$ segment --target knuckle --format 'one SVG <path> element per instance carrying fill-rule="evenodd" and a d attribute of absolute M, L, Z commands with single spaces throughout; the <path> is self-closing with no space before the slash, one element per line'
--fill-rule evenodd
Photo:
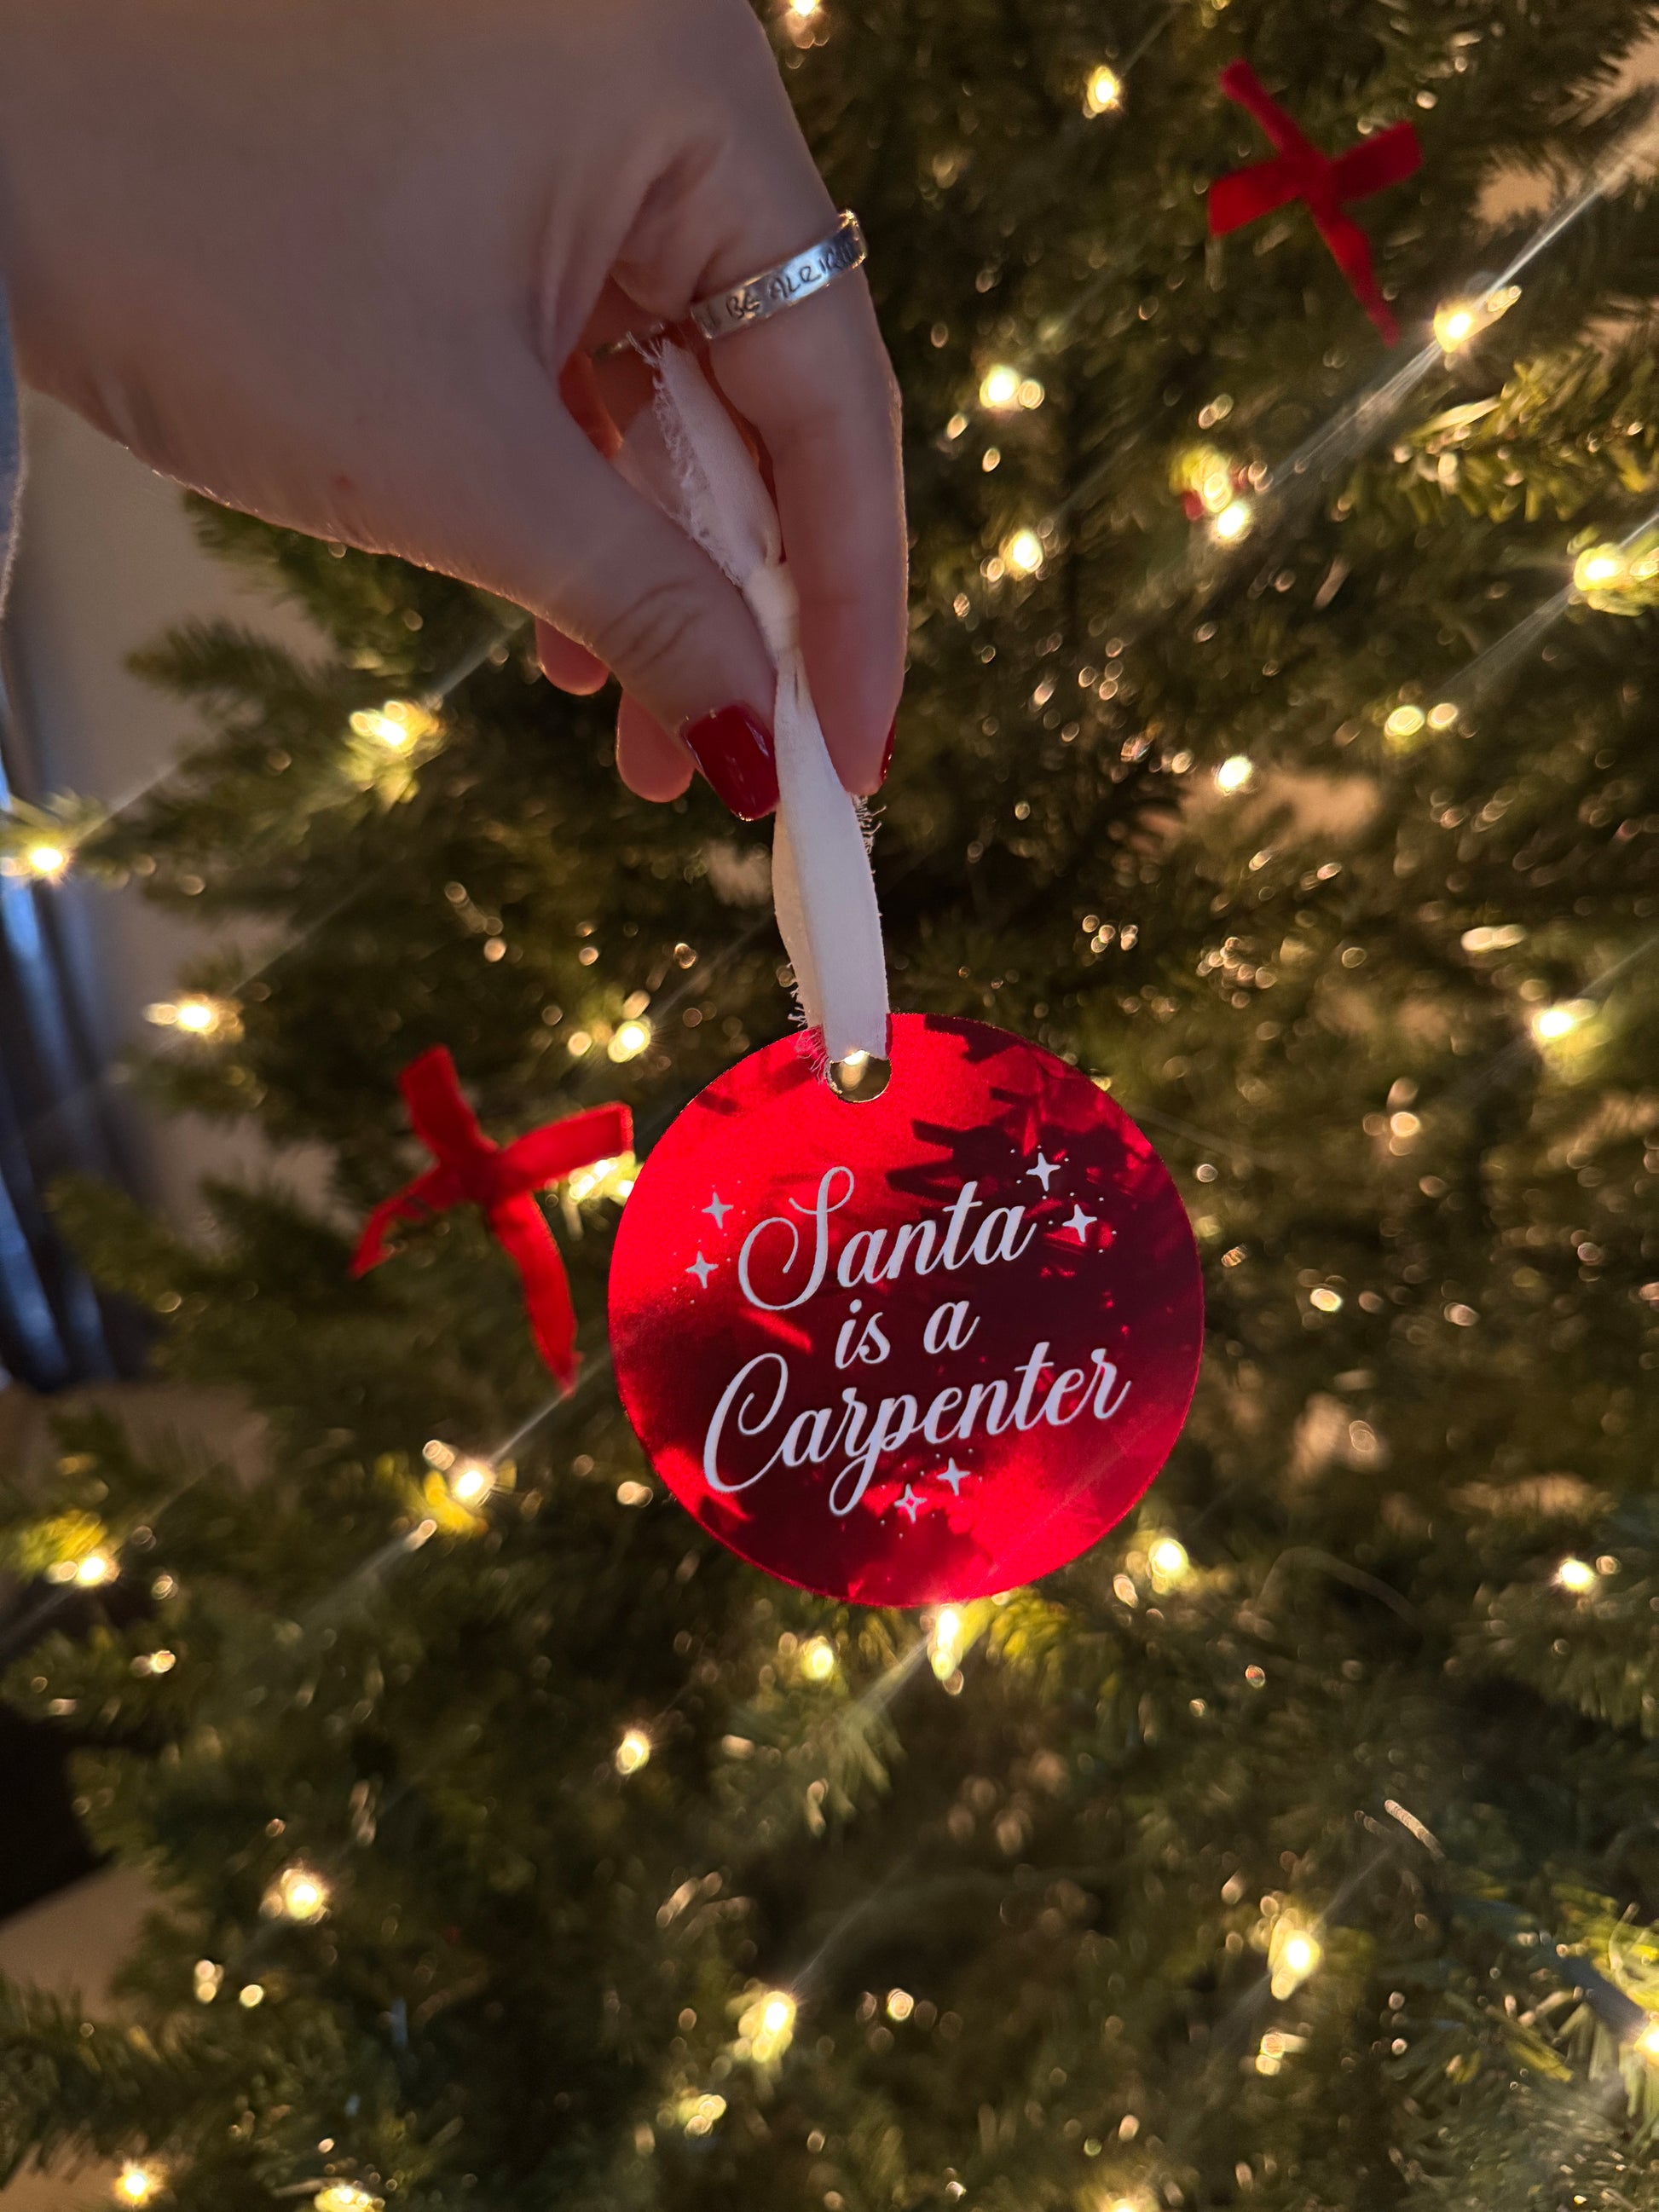
<path fill-rule="evenodd" d="M 610 666 L 637 677 L 685 666 L 693 657 L 700 636 L 707 632 L 708 611 L 704 595 L 688 580 L 672 576 L 643 586 L 624 604 L 609 613 L 598 625 L 589 642 L 593 652 Z"/>

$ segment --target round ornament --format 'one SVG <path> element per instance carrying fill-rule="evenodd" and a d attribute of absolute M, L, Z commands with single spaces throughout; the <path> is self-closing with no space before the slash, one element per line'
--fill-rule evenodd
<path fill-rule="evenodd" d="M 891 1607 L 963 1601 L 1033 1581 L 1085 1552 L 1137 1501 L 1163 1464 L 1186 1418 L 1201 1349 L 1203 1309 L 1198 1257 L 1183 1206 L 1151 1143 L 1101 1088 L 1050 1054 L 1007 1033 L 969 1020 L 900 1014 L 891 1023 L 892 1078 L 879 1098 L 849 1103 L 822 1080 L 804 1039 L 787 1038 L 738 1062 L 694 1099 L 651 1152 L 623 1214 L 611 1269 L 610 1332 L 622 1399 L 652 1463 L 684 1505 L 720 1542 L 774 1576 L 835 1598 Z"/>

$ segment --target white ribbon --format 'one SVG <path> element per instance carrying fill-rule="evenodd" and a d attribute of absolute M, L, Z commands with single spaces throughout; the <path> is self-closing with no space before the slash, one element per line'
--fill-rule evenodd
<path fill-rule="evenodd" d="M 777 669 L 774 732 L 780 795 L 775 825 L 772 876 L 775 908 L 806 1024 L 822 1032 L 826 1059 L 832 1065 L 854 1054 L 886 1058 L 889 1008 L 882 932 L 861 811 L 835 773 L 810 695 L 799 635 L 799 599 L 783 556 L 779 521 L 756 462 L 692 355 L 671 343 L 651 349 L 657 394 L 653 414 L 632 428 L 618 463 L 628 479 L 663 507 L 744 592 Z M 647 424 L 659 435 L 660 453 L 642 433 Z"/>

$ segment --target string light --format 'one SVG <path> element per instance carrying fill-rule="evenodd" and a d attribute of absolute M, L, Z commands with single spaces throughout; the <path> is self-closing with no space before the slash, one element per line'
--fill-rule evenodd
<path fill-rule="evenodd" d="M 1575 1556 L 1569 1556 L 1560 1562 L 1555 1572 L 1554 1579 L 1558 1586 L 1575 1595 L 1585 1595 L 1595 1587 L 1600 1579 L 1597 1569 L 1588 1561 Z"/>
<path fill-rule="evenodd" d="M 761 2064 L 770 2064 L 781 2057 L 793 2041 L 798 2008 L 793 1995 L 781 1989 L 769 1990 L 746 2008 L 738 2022 L 738 2033 L 748 2043 L 748 2056 Z"/>
<path fill-rule="evenodd" d="M 649 1024 L 641 1020 L 627 1020 L 617 1029 L 607 1047 L 608 1055 L 612 1061 L 621 1063 L 635 1058 L 646 1050 L 652 1040 L 653 1032 Z"/>
<path fill-rule="evenodd" d="M 1018 369 L 1006 364 L 995 364 L 987 371 L 979 386 L 979 398 L 983 406 L 994 411 L 1006 411 L 1016 407 L 1021 378 Z"/>
<path fill-rule="evenodd" d="M 381 2212 L 383 2201 L 356 2184 L 348 2182 L 335 2182 L 326 2185 L 313 2200 L 314 2212 Z"/>
<path fill-rule="evenodd" d="M 820 1636 L 811 1638 L 801 1648 L 799 1657 L 799 1672 L 809 1680 L 818 1683 L 828 1682 L 836 1674 L 838 1664 L 835 1647 L 829 1638 Z"/>
<path fill-rule="evenodd" d="M 1588 549 L 1577 558 L 1573 574 L 1574 586 L 1582 592 L 1602 587 L 1620 577 L 1625 565 L 1618 550 L 1611 545 L 1600 545 Z"/>
<path fill-rule="evenodd" d="M 497 1486 L 495 1471 L 481 1462 L 471 1461 L 463 1462 L 451 1470 L 447 1478 L 447 1487 L 456 1503 L 470 1510 L 477 1509 Z"/>
<path fill-rule="evenodd" d="M 1213 518 L 1211 526 L 1213 535 L 1224 543 L 1237 543 L 1249 534 L 1254 522 L 1254 509 L 1251 502 L 1242 497 L 1234 497 Z"/>
<path fill-rule="evenodd" d="M 1659 2065 L 1659 2018 L 1653 2019 L 1635 2039 L 1635 2050 L 1650 2063 Z"/>
<path fill-rule="evenodd" d="M 257 2008 L 264 2002 L 265 1995 L 264 1988 L 258 1983 L 249 1983 L 239 1991 L 239 2002 L 244 2008 L 250 2009 Z"/>
<path fill-rule="evenodd" d="M 328 1911 L 331 1894 L 327 1883 L 312 1869 L 297 1863 L 283 1869 L 266 1893 L 262 1907 L 267 1915 L 303 1923 L 319 1919 Z"/>
<path fill-rule="evenodd" d="M 207 2004 L 215 2001 L 223 1981 L 225 1968 L 210 1960 L 201 1960 L 197 1961 L 193 1969 L 193 1994 L 198 2003 Z"/>
<path fill-rule="evenodd" d="M 416 702 L 395 699 L 386 701 L 380 708 L 354 711 L 349 720 L 354 734 L 375 741 L 394 753 L 406 750 L 436 732 L 439 724 L 435 715 Z"/>
<path fill-rule="evenodd" d="M 1255 765 L 1247 756 L 1236 755 L 1229 757 L 1218 765 L 1214 772 L 1214 781 L 1219 790 L 1226 793 L 1238 793 L 1247 789 L 1255 780 Z"/>
<path fill-rule="evenodd" d="M 1306 2038 L 1282 2030 L 1270 2030 L 1262 2036 L 1255 2063 L 1257 2074 L 1271 2078 L 1281 2072 L 1284 2058 L 1306 2048 Z"/>
<path fill-rule="evenodd" d="M 118 1560 L 107 1552 L 95 1550 L 86 1554 L 74 1563 L 73 1579 L 81 1588 L 96 1588 L 118 1579 L 120 1571 Z"/>
<path fill-rule="evenodd" d="M 1385 736 L 1395 741 L 1407 740 L 1419 734 L 1425 726 L 1426 718 L 1422 710 L 1413 704 L 1402 704 L 1393 710 L 1385 720 L 1383 728 Z"/>
<path fill-rule="evenodd" d="M 1574 1000 L 1556 1004 L 1540 1009 L 1532 1017 L 1531 1026 L 1534 1037 L 1545 1043 L 1559 1042 L 1581 1027 L 1593 1010 L 1590 1001 Z"/>
<path fill-rule="evenodd" d="M 1029 577 L 1038 574 L 1044 564 L 1045 554 L 1042 540 L 1036 530 L 1023 526 L 1012 533 L 1001 548 L 1001 557 L 1006 568 L 1018 575 Z"/>
<path fill-rule="evenodd" d="M 942 1681 L 947 1680 L 957 1671 L 963 1649 L 963 1617 L 957 1607 L 947 1606 L 939 1608 L 930 1627 L 927 1644 L 929 1661 L 935 1676 Z"/>
<path fill-rule="evenodd" d="M 122 2167 L 112 2186 L 112 2194 L 117 2203 L 124 2205 L 142 2206 L 151 2203 L 162 2189 L 163 2182 L 160 2171 L 154 2165 L 129 2160 Z"/>
<path fill-rule="evenodd" d="M 37 880 L 58 880 L 70 866 L 70 854 L 66 848 L 46 842 L 41 842 L 27 848 L 22 856 L 26 872 Z"/>
<path fill-rule="evenodd" d="M 614 1763 L 618 1774 L 626 1777 L 634 1774 L 647 1763 L 652 1754 L 652 1745 L 648 1735 L 640 1728 L 630 1728 L 623 1735 L 614 1755 Z"/>
<path fill-rule="evenodd" d="M 1444 302 L 1433 316 L 1433 334 L 1443 350 L 1449 356 L 1492 325 L 1519 300 L 1522 288 L 1512 284 L 1477 297 Z"/>
<path fill-rule="evenodd" d="M 1091 70 L 1086 83 L 1083 104 L 1085 115 L 1095 118 L 1119 110 L 1123 103 L 1124 88 L 1121 77 L 1110 65 L 1101 64 Z"/>
<path fill-rule="evenodd" d="M 981 381 L 978 396 L 981 405 L 992 412 L 1006 413 L 1018 410 L 1032 410 L 1042 405 L 1047 394 L 1041 381 L 1006 363 L 997 363 L 988 369 Z"/>
<path fill-rule="evenodd" d="M 234 1034 L 240 1030 L 240 1013 L 233 1001 L 199 994 L 190 994 L 173 1001 L 156 1002 L 145 1007 L 145 1018 L 155 1026 L 177 1029 L 191 1036 L 203 1038 Z"/>
<path fill-rule="evenodd" d="M 707 2136 L 726 2111 L 726 2100 L 716 2093 L 708 2093 L 696 2097 L 684 2100 L 676 2109 L 686 2135 L 694 2137 Z"/>
<path fill-rule="evenodd" d="M 1148 1562 L 1154 1581 L 1162 1585 L 1170 1585 L 1183 1580 L 1190 1571 L 1190 1559 L 1185 1547 L 1173 1536 L 1164 1536 L 1153 1542 L 1148 1551 Z"/>
<path fill-rule="evenodd" d="M 915 2008 L 915 2000 L 911 1993 L 901 1988 L 895 1987 L 888 1992 L 884 2007 L 890 2018 L 901 2023 L 909 2019 Z"/>
<path fill-rule="evenodd" d="M 1272 1995 L 1280 2001 L 1289 1996 L 1316 1972 L 1323 1959 L 1323 1948 L 1313 1933 L 1294 1919 L 1281 1917 L 1274 1924 L 1269 1945 L 1268 1960 Z"/>
<path fill-rule="evenodd" d="M 570 1200 L 578 1204 L 595 1196 L 625 1201 L 633 1190 L 637 1176 L 637 1163 L 631 1152 L 613 1159 L 609 1158 L 593 1162 L 568 1178 L 563 1187 Z"/>
<path fill-rule="evenodd" d="M 798 24 L 809 22 L 821 12 L 822 0 L 788 0 L 787 13 Z"/>

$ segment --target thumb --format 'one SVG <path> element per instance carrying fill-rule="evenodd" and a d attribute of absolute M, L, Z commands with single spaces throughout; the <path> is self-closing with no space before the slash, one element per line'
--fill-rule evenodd
<path fill-rule="evenodd" d="M 777 674 L 743 596 L 704 552 L 596 452 L 543 384 L 542 429 L 516 468 L 501 557 L 510 571 L 495 586 L 586 648 L 616 673 L 623 689 L 657 724 L 679 739 L 732 810 L 749 820 L 771 811 L 778 798 L 771 727 Z"/>

